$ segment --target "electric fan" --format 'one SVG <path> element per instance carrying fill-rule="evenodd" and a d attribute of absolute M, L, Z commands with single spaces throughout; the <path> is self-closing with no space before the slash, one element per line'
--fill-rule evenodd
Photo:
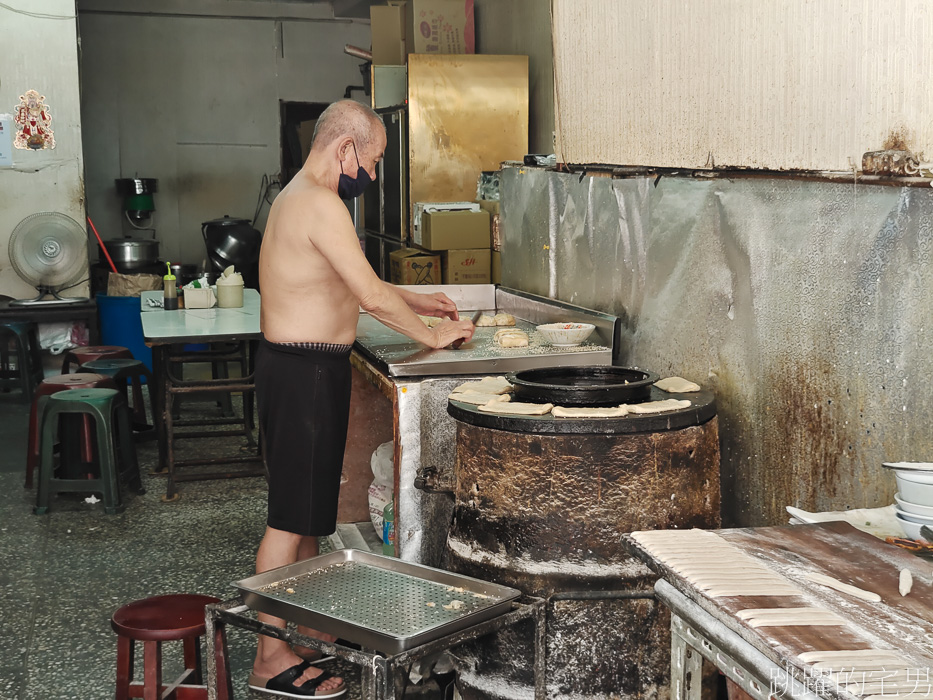
<path fill-rule="evenodd" d="M 58 294 L 78 282 L 87 269 L 87 234 L 84 228 L 69 216 L 56 212 L 39 212 L 26 217 L 14 229 L 9 242 L 8 253 L 12 266 L 22 280 L 35 287 L 40 292 L 36 298 L 10 301 L 10 306 L 44 306 L 87 302 L 88 298 L 63 298 Z"/>

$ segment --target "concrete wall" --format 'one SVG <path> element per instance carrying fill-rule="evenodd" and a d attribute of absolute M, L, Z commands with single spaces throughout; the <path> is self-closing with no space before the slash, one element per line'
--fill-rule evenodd
<path fill-rule="evenodd" d="M 14 149 L 14 168 L 0 170 L 0 294 L 18 298 L 35 296 L 34 288 L 21 280 L 9 263 L 8 246 L 11 233 L 18 223 L 30 214 L 47 211 L 59 212 L 72 218 L 84 229 L 84 192 L 78 81 L 78 64 L 74 0 L 36 0 L 27 4 L 13 3 L 32 12 L 66 18 L 28 16 L 0 6 L 0 113 L 13 113 L 22 94 L 31 88 L 45 96 L 51 116 L 56 148 L 36 151 Z M 83 284 L 67 292 L 76 296 L 86 294 L 87 285 Z"/>
<path fill-rule="evenodd" d="M 476 41 L 477 53 L 496 55 L 529 55 L 529 151 L 533 153 L 554 153 L 554 83 L 550 9 L 550 0 L 475 0 Z"/>
<path fill-rule="evenodd" d="M 89 210 L 105 238 L 114 238 L 131 229 L 121 215 L 120 200 L 114 189 L 114 178 L 137 176 L 159 179 L 154 220 L 163 259 L 198 264 L 205 256 L 200 223 L 226 215 L 252 219 L 263 174 L 277 178 L 280 167 L 280 100 L 329 103 L 342 97 L 347 84 L 360 85 L 359 61 L 343 54 L 345 43 L 369 46 L 369 23 L 335 19 L 327 5 L 295 3 L 204 0 L 177 3 L 170 0 L 136 3 L 129 13 L 123 4 L 107 0 L 86 0 L 80 3 L 82 102 Z M 256 224 L 261 231 L 269 207 Z"/>

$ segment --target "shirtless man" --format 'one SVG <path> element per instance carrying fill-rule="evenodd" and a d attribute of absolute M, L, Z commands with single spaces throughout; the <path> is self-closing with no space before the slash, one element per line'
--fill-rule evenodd
<path fill-rule="evenodd" d="M 389 327 L 431 348 L 442 348 L 461 338 L 469 340 L 474 331 L 471 321 L 459 319 L 455 304 L 444 294 L 416 294 L 380 281 L 363 255 L 349 214 L 341 198 L 358 196 L 374 176 L 386 144 L 385 130 L 378 116 L 360 103 L 345 100 L 328 106 L 317 122 L 309 157 L 300 172 L 275 199 L 264 234 L 259 269 L 262 293 L 261 324 L 263 336 L 257 356 L 255 377 L 260 421 L 269 472 L 269 511 L 267 527 L 257 555 L 257 573 L 318 555 L 317 537 L 330 534 L 335 530 L 338 493 L 349 411 L 350 380 L 349 351 L 355 339 L 359 306 Z M 313 650 L 299 649 L 301 658 L 284 642 L 261 634 L 249 686 L 288 697 L 334 697 L 346 691 L 344 682 L 303 660 Z M 446 318 L 434 328 L 428 328 L 416 314 Z M 267 622 L 284 627 L 284 620 L 260 615 Z M 306 633 L 333 641 L 333 637 L 303 629 Z"/>

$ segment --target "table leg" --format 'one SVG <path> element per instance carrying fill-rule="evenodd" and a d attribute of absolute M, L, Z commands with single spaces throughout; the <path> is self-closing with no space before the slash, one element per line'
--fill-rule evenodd
<path fill-rule="evenodd" d="M 671 649 L 671 700 L 700 700 L 702 687 L 702 656 L 688 644 L 685 638 L 678 631 L 680 619 L 672 620 Z M 676 619 L 676 614 L 671 616 Z"/>
<path fill-rule="evenodd" d="M 207 694 L 208 700 L 230 700 L 234 698 L 228 658 L 228 653 L 226 637 L 226 624 L 217 618 L 211 606 L 207 606 L 205 612 L 206 677 Z"/>
<path fill-rule="evenodd" d="M 547 693 L 546 684 L 547 649 L 546 608 L 547 602 L 536 603 L 534 619 L 535 640 L 534 647 L 534 694 L 535 700 L 546 700 Z"/>
<path fill-rule="evenodd" d="M 153 418 L 157 437 L 159 460 L 156 471 L 164 472 L 166 468 L 167 452 L 166 447 L 165 414 L 165 391 L 167 378 L 165 365 L 168 345 L 156 345 L 152 347 L 153 373 L 149 389 L 153 402 L 154 414 Z"/>

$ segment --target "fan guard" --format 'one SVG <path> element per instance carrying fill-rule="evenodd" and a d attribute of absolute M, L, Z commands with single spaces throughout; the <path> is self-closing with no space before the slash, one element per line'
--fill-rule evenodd
<path fill-rule="evenodd" d="M 70 217 L 57 212 L 39 212 L 26 217 L 15 227 L 9 241 L 8 252 L 11 264 L 21 279 L 37 288 L 40 293 L 39 299 L 50 293 L 59 301 L 86 301 L 86 299 L 62 300 L 56 293 L 77 282 L 87 268 L 87 234 L 83 227 Z"/>

